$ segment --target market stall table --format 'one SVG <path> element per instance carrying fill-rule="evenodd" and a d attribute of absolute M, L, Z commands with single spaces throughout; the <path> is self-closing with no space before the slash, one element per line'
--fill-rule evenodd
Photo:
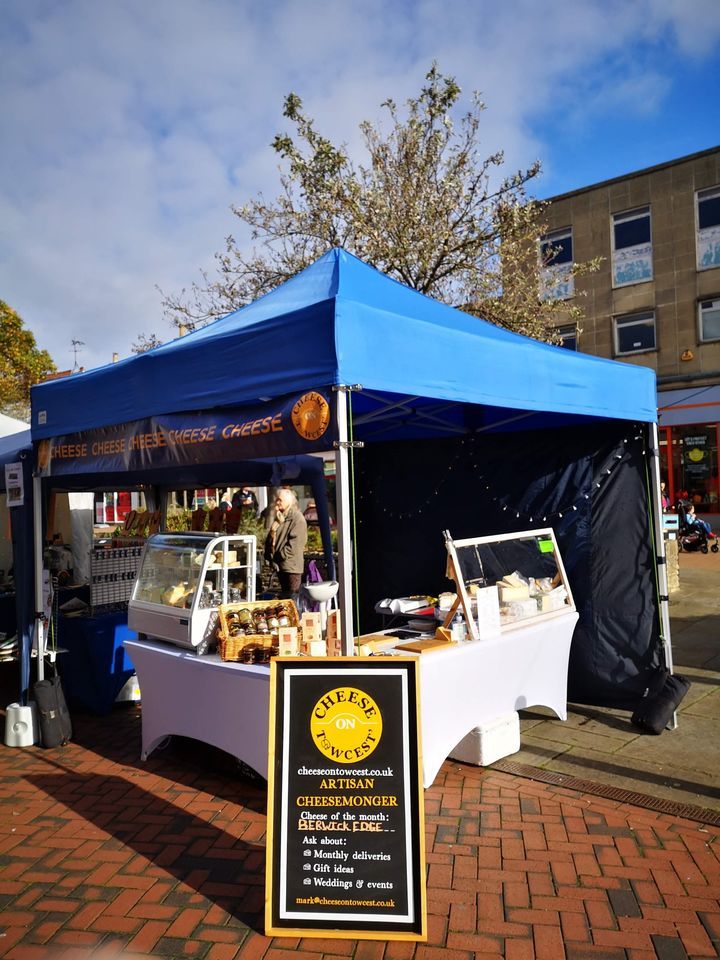
<path fill-rule="evenodd" d="M 124 644 L 137 670 L 142 702 L 142 760 L 146 759 L 164 738 L 170 735 L 186 736 L 217 747 L 236 757 L 265 778 L 267 774 L 268 721 L 269 703 L 269 669 L 267 665 L 251 665 L 222 661 L 217 653 L 200 656 L 164 642 L 128 640 Z"/>
<path fill-rule="evenodd" d="M 567 679 L 570 648 L 578 614 L 570 610 L 553 619 L 524 623 L 493 638 L 463 643 L 444 649 L 435 649 L 420 656 L 420 683 L 424 782 L 426 787 L 433 782 L 444 760 L 457 750 L 466 757 L 468 751 L 462 749 L 461 742 L 477 728 L 511 712 L 542 705 L 552 709 L 562 721 L 567 718 Z"/>
<path fill-rule="evenodd" d="M 496 638 L 470 642 L 420 655 L 420 699 L 424 787 L 431 786 L 444 760 L 478 727 L 507 713 L 537 705 L 549 706 L 563 721 L 566 717 L 568 654 L 578 614 L 570 611 L 553 619 L 520 625 Z M 166 736 L 174 734 L 190 737 L 223 749 L 266 778 L 269 698 L 269 668 L 265 665 L 248 665 L 223 661 L 216 655 L 198 656 L 158 641 L 126 641 L 125 646 L 137 670 L 142 699 L 142 756 L 144 760 Z"/>

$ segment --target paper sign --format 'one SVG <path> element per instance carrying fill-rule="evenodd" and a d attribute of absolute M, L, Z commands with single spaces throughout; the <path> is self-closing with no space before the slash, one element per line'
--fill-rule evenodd
<path fill-rule="evenodd" d="M 478 588 L 476 596 L 477 606 L 477 615 L 479 638 L 483 640 L 500 635 L 500 614 L 498 590 L 497 585 L 482 588 Z"/>
<path fill-rule="evenodd" d="M 24 487 L 22 465 L 20 462 L 5 464 L 5 484 L 7 503 L 7 507 L 15 507 L 24 505 Z"/>

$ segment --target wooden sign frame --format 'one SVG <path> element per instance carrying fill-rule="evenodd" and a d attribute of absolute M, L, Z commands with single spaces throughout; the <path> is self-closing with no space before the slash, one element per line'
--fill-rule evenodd
<path fill-rule="evenodd" d="M 265 933 L 270 936 L 342 938 L 421 941 L 427 938 L 423 793 L 419 706 L 419 670 L 417 657 L 388 657 L 276 658 L 271 662 L 268 779 Z"/>

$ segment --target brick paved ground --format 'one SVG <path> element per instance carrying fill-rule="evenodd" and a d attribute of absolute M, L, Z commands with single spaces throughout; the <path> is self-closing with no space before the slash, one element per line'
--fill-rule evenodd
<path fill-rule="evenodd" d="M 427 944 L 319 939 L 268 939 L 262 935 L 265 817 L 265 784 L 247 779 L 226 755 L 178 738 L 144 764 L 139 763 L 140 723 L 138 707 L 124 705 L 105 718 L 77 717 L 75 742 L 57 750 L 0 748 L 0 956 L 9 960 L 102 960 L 156 957 L 213 960 L 311 960 L 352 956 L 360 960 L 533 960 L 672 960 L 720 956 L 720 829 L 493 771 L 446 763 L 433 787 L 426 792 L 429 934 Z"/>

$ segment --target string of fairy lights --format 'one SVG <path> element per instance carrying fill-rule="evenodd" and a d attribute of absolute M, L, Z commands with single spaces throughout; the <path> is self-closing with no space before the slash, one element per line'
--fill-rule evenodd
<path fill-rule="evenodd" d="M 530 524 L 551 522 L 577 512 L 584 503 L 590 500 L 590 494 L 586 492 L 579 493 L 570 501 L 551 510 L 539 510 L 531 512 L 511 503 L 509 497 L 494 489 L 491 477 L 479 472 L 475 477 L 488 501 L 494 504 L 499 513 L 509 513 L 516 520 L 522 520 Z M 479 471 L 483 468 L 476 458 L 480 452 L 474 449 L 477 437 L 472 435 L 461 440 L 457 450 L 448 464 L 446 473 L 438 480 L 430 494 L 410 510 L 405 506 L 401 509 L 392 508 L 383 501 L 380 507 L 380 513 L 389 519 L 408 520 L 420 516 L 442 493 L 451 476 L 461 462 L 470 461 L 469 466 Z M 598 490 L 606 483 L 627 456 L 629 444 L 642 442 L 642 453 L 645 454 L 645 438 L 642 432 L 637 433 L 633 431 L 631 436 L 625 437 L 594 475 L 591 484 L 593 491 Z M 360 502 L 374 498 L 373 490 L 369 489 L 357 497 Z M 362 523 L 362 511 L 359 511 L 358 523 Z M 635 424 L 635 430 L 641 429 Z"/>

